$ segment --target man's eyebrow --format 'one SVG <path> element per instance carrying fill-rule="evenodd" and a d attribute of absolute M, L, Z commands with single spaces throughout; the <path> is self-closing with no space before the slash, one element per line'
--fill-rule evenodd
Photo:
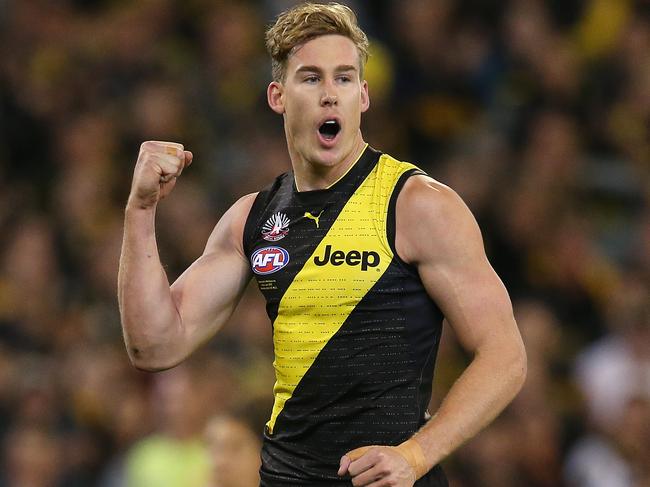
<path fill-rule="evenodd" d="M 304 65 L 299 67 L 296 71 L 296 73 L 307 72 L 315 72 L 319 73 L 322 71 L 319 67 L 311 65 Z"/>
<path fill-rule="evenodd" d="M 323 71 L 320 67 L 313 65 L 304 65 L 299 67 L 296 71 L 296 73 L 309 72 L 313 72 L 320 73 Z M 337 72 L 357 71 L 357 67 L 353 65 L 340 65 L 335 68 L 336 73 Z"/>

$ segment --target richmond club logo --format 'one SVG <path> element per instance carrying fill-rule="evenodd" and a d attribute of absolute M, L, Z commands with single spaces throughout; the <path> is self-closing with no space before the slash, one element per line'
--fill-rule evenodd
<path fill-rule="evenodd" d="M 289 261 L 289 253 L 284 248 L 272 246 L 259 249 L 252 254 L 251 258 L 252 270 L 259 275 L 264 275 L 274 273 L 286 266 Z"/>
<path fill-rule="evenodd" d="M 290 220 L 284 213 L 277 212 L 268 219 L 262 228 L 262 235 L 265 240 L 272 241 L 277 241 L 285 237 L 288 232 L 288 227 Z"/>

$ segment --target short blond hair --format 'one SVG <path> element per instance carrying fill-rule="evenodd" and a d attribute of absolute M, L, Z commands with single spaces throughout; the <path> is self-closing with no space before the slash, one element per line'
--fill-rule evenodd
<path fill-rule="evenodd" d="M 275 23 L 266 32 L 266 48 L 272 60 L 272 75 L 274 81 L 283 81 L 286 74 L 286 67 L 288 58 L 295 50 L 308 41 L 323 35 L 337 34 L 349 38 L 355 45 L 359 53 L 360 69 L 360 76 L 362 76 L 364 67 L 369 55 L 369 44 L 367 36 L 359 26 L 354 12 L 347 6 L 332 2 L 327 4 L 306 3 L 300 4 L 280 14 Z"/>

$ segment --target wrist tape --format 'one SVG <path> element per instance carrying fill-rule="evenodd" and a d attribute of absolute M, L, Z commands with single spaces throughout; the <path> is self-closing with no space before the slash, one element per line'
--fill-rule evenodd
<path fill-rule="evenodd" d="M 429 471 L 426 465 L 426 461 L 423 450 L 418 442 L 414 439 L 410 439 L 393 448 L 402 456 L 403 456 L 415 472 L 417 480 Z"/>

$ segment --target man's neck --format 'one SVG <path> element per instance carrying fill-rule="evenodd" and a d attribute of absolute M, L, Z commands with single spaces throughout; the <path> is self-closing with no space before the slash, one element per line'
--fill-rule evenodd
<path fill-rule="evenodd" d="M 343 158 L 340 162 L 332 165 L 325 165 L 312 162 L 297 154 L 290 152 L 296 185 L 298 191 L 302 192 L 329 188 L 344 176 L 355 164 L 359 159 L 367 145 L 360 134 L 355 140 L 352 150 L 347 154 Z"/>

